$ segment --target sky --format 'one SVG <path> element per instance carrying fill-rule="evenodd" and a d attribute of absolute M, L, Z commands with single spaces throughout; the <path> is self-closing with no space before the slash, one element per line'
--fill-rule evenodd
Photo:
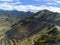
<path fill-rule="evenodd" d="M 11 10 L 24 11 L 30 11 L 35 12 L 46 9 L 54 12 L 59 12 L 60 14 L 60 0 L 0 0 L 0 9 L 7 10 L 11 11 Z"/>

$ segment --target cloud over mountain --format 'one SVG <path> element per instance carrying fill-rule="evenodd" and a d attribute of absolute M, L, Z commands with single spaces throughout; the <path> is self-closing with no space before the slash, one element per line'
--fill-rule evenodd
<path fill-rule="evenodd" d="M 33 0 L 33 1 L 30 0 L 26 2 L 21 0 L 0 0 L 0 9 L 3 9 L 3 10 L 32 11 L 32 12 L 36 12 L 40 10 L 47 9 L 54 12 L 60 12 L 59 10 L 60 10 L 60 6 L 58 6 L 60 4 L 60 1 L 59 0 Z M 33 2 L 39 5 L 35 5 L 32 3 L 31 2 Z M 29 3 L 29 1 L 31 1 L 30 4 L 25 4 L 25 3 Z M 42 3 L 41 2 L 42 2 Z M 39 3 L 39 4 L 38 4 Z"/>

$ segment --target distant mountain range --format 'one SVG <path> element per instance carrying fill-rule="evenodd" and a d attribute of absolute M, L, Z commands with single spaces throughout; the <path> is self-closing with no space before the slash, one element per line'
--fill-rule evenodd
<path fill-rule="evenodd" d="M 33 14 L 35 13 L 28 11 L 29 12 L 17 11 L 15 10 L 11 11 L 7 11 L 1 10 L 0 12 L 0 16 L 5 16 L 7 19 L 8 20 L 9 20 L 13 19 L 11 20 L 16 19 L 21 19 L 26 18 L 32 15 Z M 1 18 L 2 18 L 3 17 L 1 17 Z"/>
<path fill-rule="evenodd" d="M 22 19 L 24 19 L 33 15 L 35 13 L 28 11 L 29 12 L 17 11 L 16 10 L 10 11 L 0 10 L 0 30 L 7 30 L 11 27 L 10 26 Z"/>
<path fill-rule="evenodd" d="M 59 35 L 60 35 L 60 31 L 59 32 L 56 26 L 57 25 L 60 26 L 60 13 L 52 12 L 48 10 L 42 10 L 36 13 L 34 13 L 29 11 L 29 12 L 18 12 L 18 11 L 11 11 L 11 12 L 9 11 L 5 13 L 4 12 L 3 10 L 2 12 L 0 11 L 2 13 L 2 15 L 4 15 L 5 18 L 5 15 L 4 14 L 6 14 L 7 17 L 8 17 L 7 21 L 10 23 L 9 21 L 12 20 L 13 21 L 13 24 L 12 25 L 10 25 L 10 28 L 5 32 L 5 39 L 6 39 L 6 41 L 8 41 L 10 45 L 11 44 L 12 45 L 11 42 L 14 43 L 15 45 L 21 45 L 22 44 L 22 45 L 38 45 L 39 44 L 39 45 L 42 45 L 42 44 L 40 44 L 42 42 L 42 43 L 47 43 L 48 45 L 50 44 L 48 44 L 48 41 L 49 43 L 53 42 L 55 44 L 54 42 L 58 42 L 58 40 L 60 40 L 60 36 Z M 44 36 L 44 38 L 41 38 L 42 36 Z M 14 20 L 18 22 L 14 22 Z M 8 21 L 8 19 L 10 20 Z M 49 42 L 50 40 L 51 42 Z M 15 19 L 13 20 L 13 19 Z M 20 20 L 20 19 L 22 19 Z M 45 37 L 47 37 L 45 38 Z M 43 41 L 43 40 L 45 40 Z M 6 14 L 7 13 L 7 14 Z M 2 18 L 1 18 L 2 19 Z M 17 19 L 17 20 L 16 19 Z M 36 43 L 37 43 L 37 44 Z M 44 45 L 44 44 L 43 45 Z"/>

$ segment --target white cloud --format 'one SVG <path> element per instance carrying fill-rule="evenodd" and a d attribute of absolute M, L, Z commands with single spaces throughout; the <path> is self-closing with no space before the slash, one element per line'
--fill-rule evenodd
<path fill-rule="evenodd" d="M 14 5 L 18 4 L 22 4 L 22 2 L 11 2 L 13 3 L 4 2 L 7 4 Z"/>
<path fill-rule="evenodd" d="M 60 7 L 47 6 L 44 5 L 40 6 L 27 5 L 14 5 L 14 3 L 12 4 L 6 3 L 2 3 L 4 4 L 0 4 L 0 9 L 7 10 L 12 10 L 25 11 L 29 11 L 29 10 L 33 12 L 37 12 L 37 11 L 45 9 L 55 12 L 59 12 L 60 14 Z M 15 4 L 20 4 L 20 2 L 16 2 Z"/>
<path fill-rule="evenodd" d="M 3 10 L 18 10 L 18 11 L 29 11 L 29 10 L 33 12 L 36 12 L 40 10 L 47 9 L 47 10 L 53 11 L 53 12 L 59 12 L 60 13 L 60 8 L 59 7 L 54 7 L 54 6 L 46 6 L 46 5 L 41 5 L 41 6 L 33 6 L 33 5 L 21 5 L 22 2 L 20 2 L 20 0 L 0 0 L 0 1 L 5 1 L 4 3 L 0 3 L 0 9 L 3 9 Z M 57 5 L 58 3 L 60 3 L 59 0 L 35 0 L 35 1 L 44 1 L 47 2 L 48 5 L 51 5 L 54 4 Z M 20 4 L 20 5 L 16 5 L 16 4 Z M 8 3 L 8 2 L 11 2 L 11 3 Z M 8 1 L 7 3 L 6 1 Z M 12 3 L 11 1 L 13 1 Z M 14 1 L 15 1 L 15 2 Z"/>
<path fill-rule="evenodd" d="M 7 10 L 14 10 L 14 6 L 12 5 L 11 5 L 4 3 L 5 4 L 0 4 L 0 9 Z"/>
<path fill-rule="evenodd" d="M 0 0 L 1 1 L 6 2 L 4 1 L 10 2 L 14 0 Z"/>
<path fill-rule="evenodd" d="M 59 5 L 56 3 L 52 3 L 48 2 L 47 5 Z"/>
<path fill-rule="evenodd" d="M 5 2 L 15 2 L 13 1 L 18 2 L 21 0 L 0 0 L 0 1 Z"/>
<path fill-rule="evenodd" d="M 8 10 L 12 10 L 25 11 L 30 11 L 28 10 L 32 11 L 36 11 L 34 12 L 45 9 L 55 12 L 59 12 L 60 14 L 60 8 L 58 7 L 48 6 L 50 7 L 44 6 L 39 6 L 27 5 L 20 5 L 16 6 L 10 5 L 1 5 L 0 3 L 0 9 Z"/>
<path fill-rule="evenodd" d="M 56 5 L 60 4 L 60 0 L 35 0 L 33 1 L 39 2 L 43 2 L 47 4 L 48 5 Z"/>
<path fill-rule="evenodd" d="M 49 7 L 44 7 L 47 9 L 54 12 L 59 12 L 60 14 L 60 8 L 59 7 L 55 7 L 51 6 Z"/>
<path fill-rule="evenodd" d="M 60 1 L 58 0 L 53 0 L 56 2 L 54 3 L 60 4 Z"/>
<path fill-rule="evenodd" d="M 50 2 L 54 0 L 52 0 L 33 0 L 37 2 L 41 1 Z"/>
<path fill-rule="evenodd" d="M 21 5 L 20 4 L 19 9 L 17 5 L 16 11 L 17 9 L 20 11 L 26 11 L 30 10 L 31 11 L 36 11 L 34 12 L 45 9 L 55 12 L 59 12 L 60 14 L 60 8 L 58 7 L 48 6 L 50 7 L 46 6 L 42 5 L 44 6 L 38 6 L 26 5 Z"/>
<path fill-rule="evenodd" d="M 3 5 L 14 5 L 21 4 L 23 3 L 19 1 L 21 0 L 0 0 L 1 1 L 3 2 L 1 3 L 0 4 Z"/>
<path fill-rule="evenodd" d="M 22 11 L 28 11 L 28 8 L 26 6 L 22 5 L 17 5 L 19 6 L 15 6 L 15 10 Z"/>
<path fill-rule="evenodd" d="M 51 0 L 53 1 L 49 0 L 51 1 L 47 1 L 47 5 L 59 5 L 60 4 L 60 0 Z"/>
<path fill-rule="evenodd" d="M 11 3 L 14 4 L 22 4 L 22 2 L 17 2 L 15 3 Z"/>

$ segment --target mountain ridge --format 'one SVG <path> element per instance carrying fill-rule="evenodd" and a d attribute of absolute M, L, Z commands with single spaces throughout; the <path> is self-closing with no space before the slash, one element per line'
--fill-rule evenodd
<path fill-rule="evenodd" d="M 25 19 L 20 20 L 17 23 L 15 23 L 13 25 L 11 25 L 11 29 L 8 30 L 5 34 L 6 34 L 6 37 L 9 42 L 12 43 L 10 42 L 10 39 L 15 45 L 18 45 L 16 43 L 20 41 L 20 42 L 22 42 L 22 45 L 34 45 L 31 43 L 32 42 L 32 40 L 35 40 L 36 41 L 36 43 L 38 43 L 38 39 L 39 39 L 40 42 L 40 38 L 43 34 L 45 37 L 46 35 L 48 36 L 47 38 L 48 38 L 48 40 L 45 40 L 46 38 L 44 38 L 45 42 L 49 42 L 49 41 L 56 42 L 56 40 L 60 39 L 60 36 L 59 36 L 60 35 L 60 31 L 58 31 L 57 27 L 56 27 L 56 25 L 59 25 L 60 22 L 60 17 L 59 18 L 60 14 L 52 12 L 47 10 L 43 10 L 38 12 L 38 13 L 35 13 L 35 14 Z M 55 40 L 56 37 L 55 37 L 56 35 L 59 38 Z M 52 39 L 54 39 L 54 40 L 49 39 L 52 37 Z M 35 44 L 35 42 L 33 41 L 34 44 L 37 45 L 37 44 Z M 55 38 L 53 38 L 54 36 Z M 57 21 L 57 20 L 59 20 Z M 56 23 L 56 22 L 58 22 Z M 50 37 L 50 36 L 52 36 Z M 37 38 L 39 38 L 37 39 Z M 20 40 L 18 41 L 18 40 Z M 15 42 L 15 41 L 17 41 Z M 26 42 L 28 42 L 26 43 Z M 58 24 L 57 23 L 58 23 Z M 43 40 L 42 40 L 43 41 Z M 24 42 L 25 42 L 25 43 Z M 23 43 L 24 43 L 24 44 Z M 28 44 L 29 43 L 29 44 Z M 21 45 L 21 44 L 20 45 Z"/>

